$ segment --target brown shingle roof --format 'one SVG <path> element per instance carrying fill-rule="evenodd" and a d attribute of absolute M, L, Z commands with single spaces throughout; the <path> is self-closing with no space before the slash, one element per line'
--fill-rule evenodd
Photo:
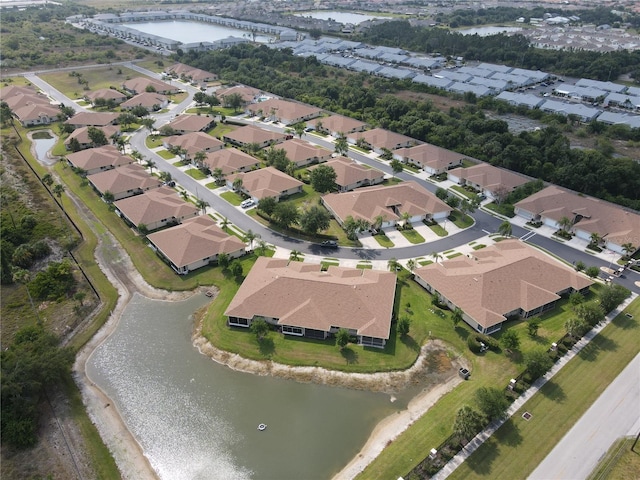
<path fill-rule="evenodd" d="M 277 118 L 284 120 L 294 120 L 309 116 L 317 116 L 321 114 L 322 110 L 319 108 L 308 105 L 280 99 L 272 98 L 271 99 L 255 104 L 249 105 L 248 109 L 254 113 L 261 109 L 265 116 L 269 116 L 273 110 Z"/>
<path fill-rule="evenodd" d="M 168 187 L 162 187 L 150 190 L 143 194 L 133 197 L 127 198 L 114 202 L 115 207 L 126 216 L 133 224 L 137 226 L 141 224 L 150 225 L 168 218 L 174 218 L 178 219 L 196 214 L 199 210 L 192 204 L 184 201 L 177 195 L 176 191 Z"/>
<path fill-rule="evenodd" d="M 89 128 L 90 127 L 86 126 L 75 129 L 64 142 L 66 146 L 74 138 L 76 138 L 80 144 L 88 144 L 92 142 L 89 136 Z M 104 132 L 107 139 L 109 139 L 111 136 L 120 131 L 120 127 L 116 125 L 108 125 L 101 127 L 94 127 Z"/>
<path fill-rule="evenodd" d="M 322 125 L 322 129 L 331 132 L 335 132 L 350 133 L 362 129 L 367 125 L 363 122 L 343 115 L 331 115 L 331 116 L 310 120 L 307 124 L 316 126 L 319 121 Z"/>
<path fill-rule="evenodd" d="M 88 99 L 93 100 L 100 98 L 104 99 L 109 100 L 109 99 L 116 100 L 126 99 L 128 96 L 116 90 L 108 88 L 103 88 L 93 91 L 89 92 L 85 95 Z"/>
<path fill-rule="evenodd" d="M 184 221 L 182 224 L 148 235 L 148 239 L 178 268 L 185 267 L 205 258 L 224 253 L 230 254 L 245 248 L 245 244 L 235 236 L 225 233 L 210 216 L 202 215 Z"/>
<path fill-rule="evenodd" d="M 521 308 L 526 312 L 561 298 L 556 294 L 570 287 L 578 291 L 594 283 L 590 279 L 555 260 L 540 251 L 517 240 L 505 240 L 490 247 L 472 253 L 474 258 L 460 257 L 416 269 L 413 273 L 485 328 L 501 323 L 506 319 L 504 315 Z"/>
<path fill-rule="evenodd" d="M 182 135 L 177 135 L 165 138 L 163 143 L 172 146 L 178 146 L 185 149 L 191 155 L 192 155 L 200 151 L 216 150 L 222 148 L 224 144 L 219 140 L 204 132 L 197 131 L 199 132 L 192 132 Z"/>
<path fill-rule="evenodd" d="M 211 116 L 205 116 L 185 114 L 178 116 L 167 124 L 177 131 L 194 132 L 201 131 L 207 128 L 214 120 Z"/>
<path fill-rule="evenodd" d="M 137 93 L 141 93 L 146 91 L 147 87 L 151 86 L 159 93 L 163 93 L 177 91 L 178 89 L 167 83 L 154 79 L 146 77 L 137 77 L 132 79 L 128 80 L 123 83 L 123 87 L 132 92 Z"/>
<path fill-rule="evenodd" d="M 224 314 L 245 319 L 260 316 L 278 318 L 279 325 L 288 325 L 327 331 L 334 327 L 356 330 L 359 335 L 388 339 L 395 295 L 396 275 L 387 271 L 350 269 L 331 266 L 326 272 L 321 271 L 320 266 L 263 257 L 259 257 Z"/>
<path fill-rule="evenodd" d="M 219 167 L 225 175 L 244 169 L 252 168 L 259 165 L 259 160 L 252 156 L 234 148 L 227 148 L 208 153 L 206 158 L 203 163 L 212 171 Z"/>
<path fill-rule="evenodd" d="M 114 145 L 106 145 L 100 147 L 88 149 L 67 155 L 67 159 L 74 167 L 87 171 L 107 167 L 116 167 L 128 164 L 133 163 L 133 159 L 127 156 L 121 154 L 119 150 Z"/>
<path fill-rule="evenodd" d="M 268 197 L 274 197 L 278 198 L 282 193 L 292 188 L 301 187 L 303 183 L 278 170 L 273 167 L 268 167 L 246 173 L 239 173 L 229 178 L 228 182 L 232 183 L 237 178 L 241 178 L 243 182 L 243 189 L 247 190 L 252 197 L 260 199 Z"/>
<path fill-rule="evenodd" d="M 579 229 L 591 233 L 596 233 L 601 237 L 618 245 L 631 243 L 636 247 L 640 245 L 640 215 L 634 213 L 602 200 L 583 196 L 556 186 L 550 186 L 515 204 L 516 208 L 558 221 L 564 216 L 572 220 L 578 215 L 584 217 L 575 224 L 574 229 Z"/>
<path fill-rule="evenodd" d="M 251 103 L 256 97 L 262 93 L 261 91 L 255 88 L 247 86 L 239 85 L 220 90 L 216 92 L 217 96 L 222 99 L 227 96 L 236 93 L 240 95 L 245 103 Z"/>
<path fill-rule="evenodd" d="M 136 164 L 129 164 L 120 167 L 91 175 L 87 177 L 96 189 L 102 194 L 108 191 L 115 195 L 132 190 L 146 190 L 159 187 L 162 183 L 155 177 L 149 175 L 144 168 Z"/>
<path fill-rule="evenodd" d="M 277 143 L 285 139 L 286 135 L 282 133 L 267 130 L 251 125 L 246 125 L 228 133 L 224 134 L 224 139 L 233 143 L 244 145 L 248 145 L 253 143 L 262 144 L 266 142 L 273 142 Z"/>
<path fill-rule="evenodd" d="M 45 96 L 33 93 L 18 93 L 2 100 L 15 112 L 18 109 L 30 105 L 47 105 L 51 106 L 49 99 Z"/>
<path fill-rule="evenodd" d="M 468 158 L 468 156 L 430 144 L 423 144 L 407 148 L 398 149 L 395 154 L 412 161 L 423 166 L 427 166 L 438 171 L 446 170 L 450 165 L 459 165 L 463 158 Z"/>
<path fill-rule="evenodd" d="M 348 136 L 356 140 L 362 138 L 370 145 L 375 148 L 386 148 L 390 150 L 394 150 L 403 146 L 410 145 L 418 142 L 413 138 L 380 128 L 377 128 L 363 132 L 357 132 Z"/>
<path fill-rule="evenodd" d="M 313 158 L 324 159 L 331 157 L 331 151 L 323 147 L 314 146 L 308 142 L 297 139 L 290 139 L 278 145 L 277 148 L 285 150 L 287 159 L 297 164 L 297 163 L 306 162 Z"/>
<path fill-rule="evenodd" d="M 60 112 L 60 109 L 48 104 L 29 104 L 13 111 L 14 115 L 22 122 L 28 122 L 43 117 L 55 119 Z"/>
<path fill-rule="evenodd" d="M 111 112 L 79 112 L 72 117 L 65 121 L 65 124 L 84 126 L 103 126 L 113 124 L 116 120 L 119 114 Z"/>
<path fill-rule="evenodd" d="M 325 165 L 333 168 L 336 173 L 336 178 L 335 183 L 340 186 L 345 187 L 363 181 L 374 182 L 381 181 L 384 177 L 384 173 L 379 170 L 365 167 L 361 165 L 349 158 L 341 156 L 328 161 Z M 315 166 L 310 168 L 310 170 L 318 167 Z"/>
<path fill-rule="evenodd" d="M 162 105 L 166 100 L 167 102 L 167 97 L 159 93 L 155 92 L 143 92 L 138 94 L 126 101 L 121 104 L 122 108 L 132 108 L 138 106 L 142 106 L 146 108 L 151 108 Z"/>
<path fill-rule="evenodd" d="M 528 182 L 529 179 L 513 172 L 484 163 L 482 163 L 466 168 L 459 167 L 449 171 L 450 174 L 463 179 L 469 182 L 479 185 L 484 189 L 491 191 L 501 188 L 505 188 L 509 191 Z"/>
<path fill-rule="evenodd" d="M 415 182 L 405 182 L 390 186 L 375 186 L 362 188 L 351 192 L 329 194 L 322 197 L 323 202 L 343 221 L 350 215 L 356 218 L 361 218 L 374 223 L 377 216 L 382 215 L 386 221 L 400 220 L 401 216 L 395 213 L 392 207 L 396 207 L 399 213 L 407 212 L 412 216 L 450 212 L 452 209 L 433 194 Z"/>

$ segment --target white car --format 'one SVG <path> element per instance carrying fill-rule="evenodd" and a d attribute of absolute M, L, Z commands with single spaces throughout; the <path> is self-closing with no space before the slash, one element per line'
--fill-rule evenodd
<path fill-rule="evenodd" d="M 239 205 L 243 208 L 248 208 L 254 205 L 255 203 L 253 199 L 250 198 L 245 200 Z"/>

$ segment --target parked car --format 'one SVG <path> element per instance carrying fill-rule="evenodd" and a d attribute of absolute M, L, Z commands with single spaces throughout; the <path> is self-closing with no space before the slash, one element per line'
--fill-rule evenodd
<path fill-rule="evenodd" d="M 248 208 L 254 205 L 255 203 L 253 199 L 250 198 L 245 200 L 239 205 L 243 208 Z"/>
<path fill-rule="evenodd" d="M 338 244 L 337 241 L 333 240 L 326 240 L 320 243 L 322 247 L 331 248 L 338 248 Z"/>

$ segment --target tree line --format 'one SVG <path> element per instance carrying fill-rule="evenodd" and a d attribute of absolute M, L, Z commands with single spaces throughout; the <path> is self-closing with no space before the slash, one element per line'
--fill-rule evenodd
<path fill-rule="evenodd" d="M 437 110 L 429 100 L 404 100 L 395 95 L 397 91 L 415 87 L 409 82 L 395 81 L 348 72 L 320 64 L 315 57 L 300 58 L 292 55 L 290 51 L 243 45 L 224 50 L 189 54 L 182 60 L 196 67 L 215 72 L 225 81 L 243 83 L 285 97 L 291 98 L 364 121 L 373 126 L 378 126 L 537 178 L 586 194 L 599 197 L 640 211 L 640 164 L 628 158 L 614 157 L 612 149 L 590 150 L 572 149 L 563 131 L 567 118 L 535 111 L 538 116 L 551 121 L 551 125 L 539 131 L 514 134 L 509 132 L 507 123 L 501 120 L 488 119 L 482 107 L 508 109 L 516 108 L 494 99 L 482 99 L 461 108 L 453 108 L 447 113 Z M 597 123 L 587 126 L 599 132 L 607 131 L 607 127 Z M 627 129 L 621 129 L 634 139 L 638 129 L 632 133 Z"/>

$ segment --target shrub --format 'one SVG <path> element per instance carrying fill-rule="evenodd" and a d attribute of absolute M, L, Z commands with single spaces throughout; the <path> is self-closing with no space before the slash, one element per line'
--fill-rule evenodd
<path fill-rule="evenodd" d="M 477 340 L 475 335 L 469 335 L 467 339 L 467 343 L 469 348 L 472 352 L 477 354 L 480 353 L 480 344 Z"/>

